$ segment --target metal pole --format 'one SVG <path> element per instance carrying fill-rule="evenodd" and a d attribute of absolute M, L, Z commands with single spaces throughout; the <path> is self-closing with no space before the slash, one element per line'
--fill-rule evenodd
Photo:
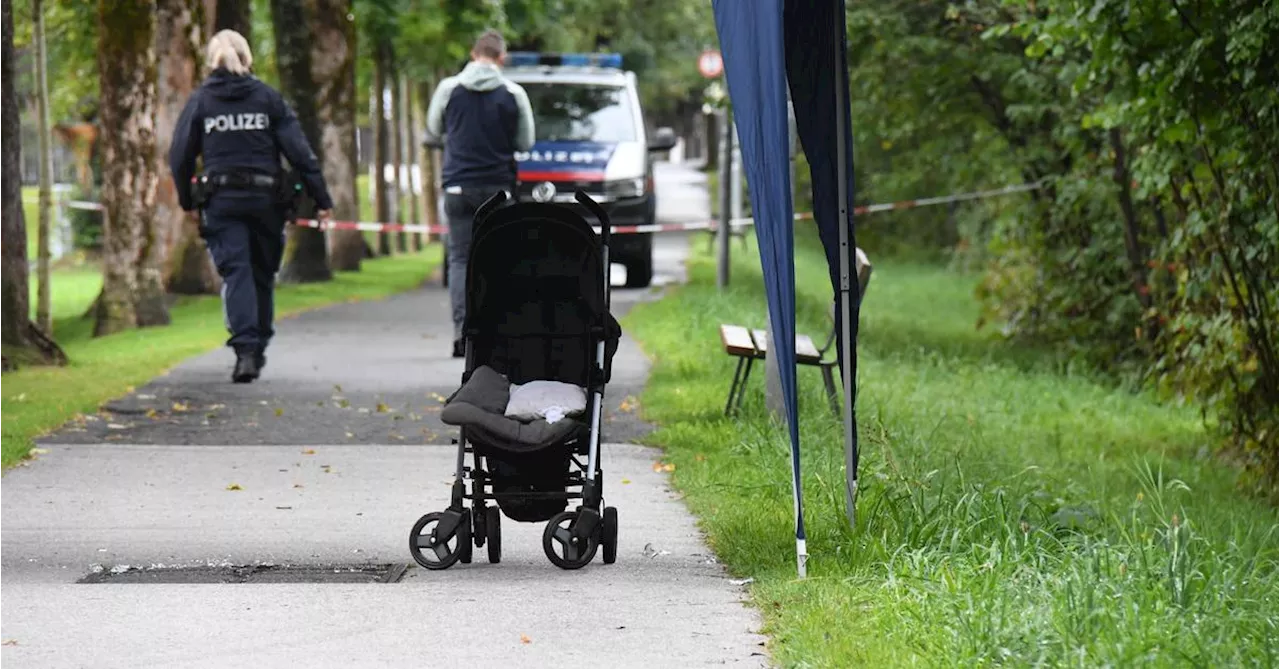
<path fill-rule="evenodd" d="M 834 38 L 833 43 L 834 58 L 833 69 L 835 96 L 838 213 L 840 261 L 840 287 L 842 374 L 844 396 L 843 415 L 845 446 L 846 492 L 846 516 L 851 529 L 856 527 L 856 510 L 858 454 L 855 444 L 853 404 L 854 400 L 852 362 L 854 354 L 851 332 L 851 323 L 854 317 L 851 300 L 850 252 L 851 222 L 847 205 L 847 184 L 848 176 L 846 146 L 845 106 L 848 102 L 845 79 L 846 64 L 843 60 L 844 20 L 843 14 L 833 17 Z M 835 4 L 835 8 L 843 9 L 844 1 Z"/>
<path fill-rule="evenodd" d="M 730 245 L 731 195 L 730 182 L 732 178 L 732 147 L 734 140 L 731 111 L 725 109 L 722 114 L 721 124 L 721 148 L 719 164 L 720 181 L 719 186 L 720 193 L 719 220 L 717 231 L 718 252 L 717 257 L 717 286 L 722 291 L 728 288 L 729 280 Z"/>
<path fill-rule="evenodd" d="M 731 188 L 730 192 L 731 204 L 731 215 L 733 220 L 741 220 L 743 216 L 743 199 L 741 149 L 737 141 L 736 120 L 732 125 L 732 135 L 735 140 L 731 144 Z"/>

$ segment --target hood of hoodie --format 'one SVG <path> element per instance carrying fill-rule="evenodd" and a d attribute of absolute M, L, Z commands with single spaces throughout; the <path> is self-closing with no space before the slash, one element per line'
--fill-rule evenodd
<path fill-rule="evenodd" d="M 462 71 L 457 75 L 459 84 L 469 90 L 482 92 L 496 89 L 503 85 L 503 79 L 500 69 L 496 65 L 472 61 L 467 64 Z"/>
<path fill-rule="evenodd" d="M 258 82 L 256 78 L 250 75 L 234 75 L 222 68 L 211 73 L 204 83 L 204 87 L 208 93 L 219 99 L 226 100 L 239 100 L 248 97 L 255 89 Z"/>

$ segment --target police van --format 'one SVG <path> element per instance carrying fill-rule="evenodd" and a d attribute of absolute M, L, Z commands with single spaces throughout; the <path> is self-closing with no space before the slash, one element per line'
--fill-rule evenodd
<path fill-rule="evenodd" d="M 651 225 L 656 216 L 652 153 L 670 151 L 677 141 L 671 128 L 659 128 L 650 136 L 647 130 L 633 72 L 623 70 L 621 54 L 547 54 L 531 52 L 509 52 L 503 67 L 503 76 L 525 88 L 535 119 L 535 143 L 530 151 L 517 153 L 518 173 L 517 198 L 521 201 L 562 203 L 577 208 L 574 192 L 581 189 L 606 208 L 613 226 Z M 610 261 L 625 265 L 627 287 L 648 287 L 653 275 L 653 233 L 619 234 L 611 238 Z"/>

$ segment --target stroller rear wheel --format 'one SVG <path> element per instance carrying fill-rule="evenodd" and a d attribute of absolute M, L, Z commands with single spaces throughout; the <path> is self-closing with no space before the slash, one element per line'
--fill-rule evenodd
<path fill-rule="evenodd" d="M 449 568 L 463 557 L 463 550 L 470 554 L 470 520 L 466 512 L 445 511 L 425 514 L 413 526 L 410 536 L 410 550 L 415 562 L 426 569 L 441 570 Z"/>
<path fill-rule="evenodd" d="M 594 558 L 599 546 L 598 532 L 593 528 L 585 533 L 577 531 L 583 514 L 577 511 L 565 511 L 556 515 L 547 523 L 542 542 L 545 554 L 552 563 L 561 568 L 569 570 L 578 569 L 590 563 Z"/>
<path fill-rule="evenodd" d="M 496 564 L 500 562 L 501 558 L 501 514 L 497 505 L 486 509 L 486 520 L 485 524 L 487 536 L 486 539 L 487 543 L 488 559 L 491 564 Z"/>
<path fill-rule="evenodd" d="M 601 545 L 603 549 L 603 560 L 605 564 L 612 564 L 616 561 L 617 551 L 618 519 L 616 507 L 605 507 L 603 516 Z"/>

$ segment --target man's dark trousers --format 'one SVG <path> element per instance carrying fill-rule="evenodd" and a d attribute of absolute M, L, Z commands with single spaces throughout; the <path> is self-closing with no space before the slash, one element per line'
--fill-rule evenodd
<path fill-rule="evenodd" d="M 511 183 L 487 186 L 464 186 L 459 189 L 455 187 L 445 190 L 445 212 L 448 223 L 449 292 L 451 303 L 455 342 L 461 340 L 465 313 L 467 263 L 470 251 L 476 210 L 501 189 L 514 197 L 515 189 Z"/>
<path fill-rule="evenodd" d="M 220 193 L 213 196 L 203 212 L 202 232 L 215 265 L 223 281 L 222 295 L 226 324 L 231 336 L 227 343 L 240 355 L 263 355 L 273 335 L 275 276 L 281 265 L 284 247 L 284 216 L 268 193 Z"/>

